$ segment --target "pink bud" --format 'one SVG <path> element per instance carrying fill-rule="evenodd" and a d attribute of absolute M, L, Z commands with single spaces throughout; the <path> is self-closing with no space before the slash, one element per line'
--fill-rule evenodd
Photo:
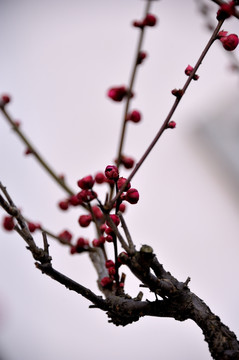
<path fill-rule="evenodd" d="M 185 74 L 188 76 L 190 76 L 192 72 L 194 69 L 192 66 L 188 65 L 186 69 L 185 70 Z M 199 76 L 195 74 L 194 74 L 193 78 L 194 80 L 198 80 L 199 78 Z"/>
<path fill-rule="evenodd" d="M 124 201 L 125 200 L 132 204 L 136 204 L 139 200 L 139 194 L 137 190 L 133 188 L 132 188 L 130 189 L 129 189 L 124 197 Z"/>
<path fill-rule="evenodd" d="M 65 211 L 66 210 L 68 209 L 69 205 L 68 200 L 64 200 L 66 201 L 60 201 L 58 204 L 58 205 L 60 209 Z"/>
<path fill-rule="evenodd" d="M 134 165 L 134 159 L 130 158 L 131 157 L 122 156 L 121 159 L 122 164 L 124 165 L 126 169 L 131 169 Z"/>
<path fill-rule="evenodd" d="M 167 128 L 171 128 L 172 129 L 176 127 L 176 122 L 175 121 L 171 121 L 167 124 Z"/>
<path fill-rule="evenodd" d="M 170 92 L 179 99 L 182 97 L 183 93 L 182 89 L 174 89 Z"/>
<path fill-rule="evenodd" d="M 113 282 L 113 280 L 109 277 L 105 277 L 101 279 L 100 283 L 102 287 L 111 287 Z"/>
<path fill-rule="evenodd" d="M 93 192 L 95 191 L 89 190 L 83 190 L 81 191 L 76 195 L 78 199 L 81 202 L 79 203 L 85 202 L 89 202 L 96 198 L 97 197 L 97 193 Z"/>
<path fill-rule="evenodd" d="M 126 119 L 127 121 L 131 121 L 135 123 L 138 123 L 141 119 L 141 115 L 139 111 L 135 110 L 134 110 L 129 114 L 128 114 Z"/>
<path fill-rule="evenodd" d="M 117 167 L 113 165 L 108 165 L 105 170 L 105 175 L 107 179 L 112 180 L 117 180 L 119 176 L 119 172 Z"/>
<path fill-rule="evenodd" d="M 105 182 L 106 180 L 105 175 L 101 172 L 100 172 L 96 174 L 95 177 L 95 181 L 97 184 L 101 184 Z"/>
<path fill-rule="evenodd" d="M 110 217 L 112 221 L 113 221 L 116 226 L 118 226 L 120 224 L 120 220 L 118 216 L 114 214 L 111 214 Z M 106 220 L 106 224 L 110 227 L 110 225 Z"/>
<path fill-rule="evenodd" d="M 11 216 L 5 216 L 3 219 L 3 228 L 8 231 L 12 231 L 13 230 L 15 226 L 14 222 L 14 218 Z"/>
<path fill-rule="evenodd" d="M 151 27 L 156 25 L 157 21 L 157 19 L 155 15 L 151 14 L 148 13 L 143 21 L 143 24 L 146 26 L 151 26 Z"/>
<path fill-rule="evenodd" d="M 232 51 L 238 46 L 239 40 L 237 35 L 235 34 L 230 34 L 230 35 L 223 37 L 220 38 L 220 40 L 223 45 L 224 49 L 228 51 Z"/>
<path fill-rule="evenodd" d="M 105 263 L 106 268 L 113 267 L 115 266 L 115 263 L 111 260 L 107 260 Z"/>
<path fill-rule="evenodd" d="M 10 96 L 6 94 L 5 94 L 1 96 L 0 102 L 0 106 L 4 106 L 10 102 L 11 100 Z"/>
<path fill-rule="evenodd" d="M 122 177 L 120 177 L 117 182 L 118 189 L 120 190 L 127 180 L 126 178 Z M 130 189 L 131 185 L 132 184 L 128 183 L 124 190 L 125 192 Z"/>
<path fill-rule="evenodd" d="M 138 55 L 137 63 L 138 65 L 142 63 L 147 56 L 147 53 L 142 51 L 140 51 Z"/>
<path fill-rule="evenodd" d="M 93 205 L 92 210 L 96 219 L 98 220 L 102 218 L 103 217 L 103 213 L 102 212 L 98 206 L 94 206 Z"/>
<path fill-rule="evenodd" d="M 114 277 L 114 276 L 116 273 L 115 267 L 109 267 L 108 270 L 108 274 L 113 277 Z"/>
<path fill-rule="evenodd" d="M 124 213 L 126 209 L 126 205 L 123 203 L 122 202 L 119 206 L 119 211 L 123 213 Z"/>
<path fill-rule="evenodd" d="M 72 238 L 72 234 L 67 230 L 65 230 L 61 232 L 58 236 L 60 238 L 66 241 L 70 242 Z"/>
<path fill-rule="evenodd" d="M 113 237 L 111 235 L 107 235 L 105 238 L 106 241 L 110 243 L 113 242 Z"/>
<path fill-rule="evenodd" d="M 113 87 L 108 90 L 107 95 L 108 97 L 117 102 L 119 102 L 123 100 L 123 99 L 127 94 L 127 90 L 125 86 L 121 86 L 117 87 Z"/>
<path fill-rule="evenodd" d="M 87 190 L 92 188 L 94 184 L 95 181 L 91 175 L 87 176 L 79 180 L 78 181 L 77 183 L 80 188 L 84 190 Z"/>
<path fill-rule="evenodd" d="M 84 202 L 81 202 L 77 196 L 78 195 L 72 195 L 68 200 L 69 204 L 73 206 L 77 206 L 83 203 Z"/>
<path fill-rule="evenodd" d="M 28 222 L 28 227 L 30 232 L 32 233 L 36 230 L 41 228 L 40 224 L 37 224 L 32 222 Z"/>
<path fill-rule="evenodd" d="M 88 227 L 92 220 L 92 219 L 91 215 L 81 215 L 78 220 L 79 223 L 81 227 Z"/>
<path fill-rule="evenodd" d="M 217 13 L 217 20 L 224 20 L 230 17 L 230 16 L 235 14 L 235 2 L 233 1 L 228 2 L 230 3 L 225 3 L 221 4 L 221 5 Z"/>

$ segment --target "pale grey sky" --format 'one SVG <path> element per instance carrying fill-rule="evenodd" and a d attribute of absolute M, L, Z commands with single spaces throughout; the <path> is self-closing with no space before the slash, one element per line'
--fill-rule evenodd
<path fill-rule="evenodd" d="M 62 1 L 2 0 L 0 4 L 1 44 L 0 93 L 9 92 L 14 100 L 9 106 L 10 113 L 22 122 L 23 129 L 32 139 L 41 153 L 59 173 L 65 173 L 70 184 L 76 188 L 76 182 L 79 178 L 102 169 L 115 158 L 123 106 L 112 102 L 105 97 L 109 86 L 128 83 L 138 32 L 129 24 L 143 14 L 144 2 L 140 0 Z M 216 42 L 199 71 L 200 79 L 189 88 L 173 119 L 178 124 L 176 129 L 164 135 L 132 183 L 140 192 L 140 203 L 128 208 L 127 219 L 134 240 L 138 247 L 144 243 L 150 243 L 167 270 L 180 280 L 191 277 L 191 287 L 232 330 L 239 334 L 238 317 L 238 237 L 239 229 L 238 218 L 239 208 L 229 184 L 223 175 L 224 169 L 216 166 L 210 157 L 210 153 L 203 150 L 204 144 L 193 134 L 199 125 L 221 114 L 238 100 L 238 77 L 228 70 L 230 62 L 224 50 Z M 180 323 L 170 319 L 146 318 L 124 328 L 117 328 L 107 322 L 107 316 L 98 310 L 89 310 L 87 301 L 44 276 L 34 268 L 34 262 L 18 235 L 8 234 L 0 230 L 0 343 L 3 360 L 50 360 L 103 359 L 113 355 L 114 360 L 135 358 L 141 360 L 147 357 L 151 359 L 209 360 L 210 356 L 200 330 L 191 322 Z M 132 107 L 143 111 L 143 123 L 128 128 L 124 152 L 138 159 L 154 136 L 173 102 L 171 89 L 182 87 L 185 80 L 184 70 L 188 64 L 194 65 L 209 37 L 194 0 L 154 2 L 152 11 L 160 18 L 158 26 L 147 31 L 144 48 L 149 55 L 138 74 Z M 30 157 L 23 157 L 24 148 L 1 117 L 0 121 L 1 181 L 7 186 L 15 201 L 29 217 L 58 232 L 67 227 L 79 234 L 93 238 L 93 229 L 80 230 L 77 224 L 78 212 L 60 213 L 55 205 L 64 195 Z M 65 248 L 53 243 L 50 248 L 54 266 L 67 275 L 98 292 L 95 273 L 86 256 L 70 256 Z M 125 289 L 132 295 L 137 295 L 139 284 L 129 274 Z M 225 24 L 224 29 L 238 34 L 239 24 L 232 19 Z"/>

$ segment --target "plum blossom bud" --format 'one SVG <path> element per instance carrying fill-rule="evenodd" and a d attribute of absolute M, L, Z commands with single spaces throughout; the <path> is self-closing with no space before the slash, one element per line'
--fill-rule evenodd
<path fill-rule="evenodd" d="M 217 13 L 217 20 L 224 20 L 230 17 L 230 16 L 235 14 L 235 2 L 233 1 L 228 2 L 230 3 L 225 3 L 221 4 L 221 5 Z"/>
<path fill-rule="evenodd" d="M 192 66 L 188 65 L 186 69 L 185 70 L 185 74 L 188 76 L 190 76 L 192 72 L 194 69 Z M 194 80 L 198 80 L 199 78 L 199 76 L 195 74 L 194 74 L 193 78 Z"/>
<path fill-rule="evenodd" d="M 126 195 L 123 196 L 123 199 L 127 201 L 132 204 L 136 204 L 139 200 L 139 194 L 137 190 L 133 188 L 132 188 L 127 191 Z"/>
<path fill-rule="evenodd" d="M 72 238 L 72 234 L 67 230 L 65 230 L 61 232 L 58 236 L 60 239 L 70 242 Z"/>
<path fill-rule="evenodd" d="M 137 64 L 138 65 L 142 63 L 147 56 L 147 53 L 142 51 L 140 51 L 138 55 Z"/>
<path fill-rule="evenodd" d="M 105 238 L 106 241 L 110 243 L 113 242 L 113 237 L 111 235 L 107 235 Z"/>
<path fill-rule="evenodd" d="M 99 207 L 97 206 L 93 206 L 92 209 L 92 211 L 94 215 L 97 220 L 102 219 L 103 215 L 103 214 Z"/>
<path fill-rule="evenodd" d="M 76 196 L 78 195 L 72 195 L 68 200 L 69 204 L 73 206 L 77 206 L 82 204 L 83 202 L 84 201 L 80 201 L 80 199 Z"/>
<path fill-rule="evenodd" d="M 6 94 L 5 94 L 1 96 L 0 101 L 0 106 L 2 106 L 2 107 L 9 103 L 11 100 L 10 96 Z"/>
<path fill-rule="evenodd" d="M 97 184 L 101 184 L 105 182 L 106 180 L 105 175 L 101 172 L 100 172 L 96 174 L 95 177 L 95 181 Z"/>
<path fill-rule="evenodd" d="M 141 113 L 139 111 L 135 110 L 132 111 L 132 112 L 127 115 L 126 119 L 127 121 L 131 121 L 135 123 L 136 123 L 140 122 L 141 118 Z"/>
<path fill-rule="evenodd" d="M 115 263 L 111 260 L 107 260 L 105 263 L 106 268 L 114 267 L 115 265 Z"/>
<path fill-rule="evenodd" d="M 132 25 L 135 27 L 142 29 L 143 29 L 144 25 L 142 21 L 136 21 L 138 20 L 134 21 L 133 21 Z"/>
<path fill-rule="evenodd" d="M 81 205 L 84 202 L 89 202 L 96 198 L 97 197 L 97 193 L 93 192 L 95 191 L 89 190 L 83 190 L 81 191 L 76 195 Z"/>
<path fill-rule="evenodd" d="M 157 22 L 157 19 L 155 15 L 151 14 L 148 13 L 143 21 L 143 25 L 153 27 L 151 26 L 155 26 Z"/>
<path fill-rule="evenodd" d="M 221 42 L 225 50 L 229 51 L 233 51 L 238 45 L 239 41 L 238 36 L 235 34 L 231 34 L 227 36 L 221 36 L 219 39 Z"/>
<path fill-rule="evenodd" d="M 77 184 L 80 188 L 84 190 L 88 190 L 92 188 L 94 184 L 95 181 L 91 175 L 87 176 L 82 178 L 83 179 L 78 180 Z"/>
<path fill-rule="evenodd" d="M 111 214 L 110 217 L 112 221 L 113 221 L 116 226 L 118 226 L 120 224 L 120 220 L 118 216 L 114 214 Z M 110 225 L 108 221 L 106 221 L 106 223 L 110 228 Z"/>
<path fill-rule="evenodd" d="M 121 86 L 117 87 L 113 87 L 108 90 L 107 95 L 110 98 L 114 101 L 119 102 L 123 100 L 123 99 L 127 94 L 127 90 L 125 86 Z"/>
<path fill-rule="evenodd" d="M 79 223 L 81 227 L 88 227 L 92 220 L 92 219 L 91 215 L 81 215 L 78 220 Z"/>
<path fill-rule="evenodd" d="M 126 178 L 122 177 L 120 177 L 117 182 L 118 189 L 120 190 L 123 185 L 124 185 L 127 180 Z M 124 192 L 125 191 L 129 190 L 131 186 L 130 181 L 125 188 Z"/>
<path fill-rule="evenodd" d="M 175 121 L 171 121 L 167 124 L 167 128 L 169 128 L 174 129 L 176 126 L 176 122 Z"/>
<path fill-rule="evenodd" d="M 109 277 L 105 277 L 101 279 L 100 283 L 102 287 L 111 287 L 113 283 L 113 280 Z"/>
<path fill-rule="evenodd" d="M 112 180 L 117 180 L 119 176 L 119 172 L 117 167 L 113 165 L 108 165 L 105 170 L 105 175 L 107 179 Z"/>
<path fill-rule="evenodd" d="M 131 157 L 122 156 L 121 159 L 122 164 L 123 164 L 126 169 L 131 169 L 134 165 L 134 159 L 130 158 Z"/>
<path fill-rule="evenodd" d="M 109 267 L 108 269 L 108 273 L 111 277 L 115 277 L 114 276 L 116 273 L 116 271 L 115 267 Z"/>
<path fill-rule="evenodd" d="M 58 205 L 60 209 L 65 211 L 66 210 L 70 207 L 69 206 L 68 200 L 63 200 L 65 201 L 60 201 L 58 204 Z"/>
<path fill-rule="evenodd" d="M 170 92 L 179 99 L 182 97 L 183 93 L 182 89 L 174 89 Z"/>
<path fill-rule="evenodd" d="M 5 216 L 3 219 L 3 228 L 8 231 L 12 231 L 13 230 L 15 226 L 14 222 L 14 218 L 11 216 Z"/>
<path fill-rule="evenodd" d="M 28 225 L 27 223 L 30 232 L 32 233 L 36 231 L 34 230 L 41 229 L 41 225 L 37 223 L 29 222 L 28 221 Z"/>

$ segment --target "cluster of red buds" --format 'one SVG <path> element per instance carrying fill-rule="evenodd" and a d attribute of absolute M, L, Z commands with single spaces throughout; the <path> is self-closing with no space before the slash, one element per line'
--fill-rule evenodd
<path fill-rule="evenodd" d="M 105 266 L 108 271 L 109 276 L 107 276 L 101 279 L 100 283 L 103 288 L 111 288 L 114 283 L 115 279 L 116 271 L 115 267 L 115 263 L 111 260 L 107 260 L 105 264 Z M 122 281 L 119 282 L 119 287 L 122 288 L 124 287 L 124 282 Z"/>
<path fill-rule="evenodd" d="M 225 50 L 229 51 L 233 51 L 238 46 L 239 40 L 237 35 L 236 34 L 232 34 L 226 35 L 229 33 L 226 31 L 220 31 L 218 34 L 217 38 L 220 40 Z"/>

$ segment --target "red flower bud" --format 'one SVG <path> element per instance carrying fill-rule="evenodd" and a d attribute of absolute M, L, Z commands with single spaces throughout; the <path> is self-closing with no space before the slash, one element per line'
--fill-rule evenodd
<path fill-rule="evenodd" d="M 107 260 L 105 263 L 106 268 L 114 267 L 115 265 L 115 263 L 111 260 Z"/>
<path fill-rule="evenodd" d="M 111 235 L 107 235 L 105 238 L 106 241 L 110 243 L 113 242 L 113 237 Z M 109 227 L 108 229 L 110 229 Z"/>
<path fill-rule="evenodd" d="M 58 204 L 59 208 L 62 210 L 67 210 L 69 206 L 68 200 L 64 200 L 66 201 L 60 201 Z"/>
<path fill-rule="evenodd" d="M 5 94 L 1 96 L 0 102 L 0 106 L 4 106 L 9 103 L 11 99 L 9 95 Z"/>
<path fill-rule="evenodd" d="M 95 181 L 97 184 L 101 184 L 105 182 L 106 180 L 105 175 L 101 172 L 100 172 L 96 174 L 95 177 Z"/>
<path fill-rule="evenodd" d="M 101 279 L 100 283 L 102 287 L 111 287 L 113 282 L 113 280 L 109 277 L 105 277 Z"/>
<path fill-rule="evenodd" d="M 119 176 L 119 172 L 117 167 L 113 165 L 108 165 L 105 170 L 105 175 L 107 179 L 112 180 L 117 180 Z"/>
<path fill-rule="evenodd" d="M 116 273 L 115 267 L 109 267 L 108 270 L 108 274 L 113 277 L 114 277 L 114 276 Z"/>
<path fill-rule="evenodd" d="M 106 234 L 111 236 L 115 233 L 113 231 L 110 227 L 106 227 L 105 232 Z"/>
<path fill-rule="evenodd" d="M 72 238 L 72 234 L 67 230 L 65 230 L 61 232 L 58 236 L 59 238 L 64 240 L 70 242 Z"/>
<path fill-rule="evenodd" d="M 110 217 L 112 221 L 113 221 L 116 226 L 118 226 L 120 224 L 120 220 L 118 216 L 114 214 L 111 214 Z M 106 223 L 110 228 L 110 225 L 107 220 Z"/>
<path fill-rule="evenodd" d="M 132 112 L 128 114 L 126 119 L 127 121 L 131 121 L 135 123 L 138 123 L 141 119 L 141 115 L 139 111 L 135 110 L 133 111 Z"/>
<path fill-rule="evenodd" d="M 118 189 L 120 190 L 123 185 L 124 185 L 127 180 L 126 178 L 122 177 L 120 177 L 117 182 Z M 130 189 L 131 185 L 129 182 L 124 190 L 125 192 Z"/>
<path fill-rule="evenodd" d="M 140 51 L 138 55 L 137 63 L 138 65 L 142 63 L 145 58 L 147 57 L 147 53 L 142 51 Z"/>
<path fill-rule="evenodd" d="M 190 76 L 193 70 L 194 70 L 192 66 L 188 65 L 186 69 L 185 70 L 185 74 L 188 76 Z M 193 78 L 194 80 L 198 80 L 199 78 L 199 76 L 195 74 L 194 74 Z"/>
<path fill-rule="evenodd" d="M 79 223 L 81 227 L 88 227 L 92 220 L 92 219 L 91 215 L 81 215 L 78 220 Z"/>
<path fill-rule="evenodd" d="M 32 233 L 36 230 L 41 228 L 41 225 L 36 223 L 30 222 L 28 222 L 28 227 L 30 232 Z"/>
<path fill-rule="evenodd" d="M 29 148 L 27 148 L 24 153 L 26 155 L 32 154 L 33 153 L 31 149 Z"/>
<path fill-rule="evenodd" d="M 132 158 L 124 156 L 122 156 L 121 159 L 122 164 L 124 165 L 126 169 L 131 169 L 134 165 L 134 160 Z"/>
<path fill-rule="evenodd" d="M 227 36 L 224 36 L 220 37 L 220 40 L 223 45 L 224 49 L 228 51 L 232 51 L 238 46 L 239 40 L 237 35 L 235 34 L 231 34 Z"/>
<path fill-rule="evenodd" d="M 123 213 L 124 213 L 126 209 L 126 205 L 123 203 L 122 202 L 119 206 L 119 211 Z"/>
<path fill-rule="evenodd" d="M 170 92 L 179 99 L 182 97 L 183 93 L 182 89 L 174 89 Z"/>
<path fill-rule="evenodd" d="M 80 188 L 84 190 L 87 190 L 92 188 L 94 184 L 95 181 L 91 175 L 87 176 L 79 180 L 78 181 L 77 183 Z"/>
<path fill-rule="evenodd" d="M 96 198 L 97 197 L 97 193 L 93 192 L 95 191 L 89 190 L 83 190 L 76 195 L 78 199 L 81 202 L 79 203 L 85 202 L 89 202 Z"/>
<path fill-rule="evenodd" d="M 122 198 L 132 204 L 136 204 L 139 200 L 139 194 L 137 190 L 133 188 L 132 188 L 128 190 L 126 194 L 126 195 Z"/>
<path fill-rule="evenodd" d="M 230 16 L 235 14 L 235 3 L 234 1 L 230 1 L 232 2 L 222 4 L 219 9 L 217 13 L 217 20 L 224 20 L 230 17 Z"/>
<path fill-rule="evenodd" d="M 14 218 L 11 216 L 5 216 L 3 219 L 3 228 L 8 231 L 12 231 L 13 230 L 15 226 L 14 222 Z"/>
<path fill-rule="evenodd" d="M 147 26 L 151 26 L 151 27 L 156 25 L 157 21 L 157 19 L 155 15 L 151 14 L 148 13 L 143 21 L 143 25 Z"/>
<path fill-rule="evenodd" d="M 93 205 L 92 210 L 96 219 L 101 219 L 103 217 L 103 213 L 102 212 L 98 206 L 94 206 Z"/>
<path fill-rule="evenodd" d="M 172 129 L 176 127 L 176 122 L 175 121 L 171 121 L 167 124 L 167 128 L 171 128 Z"/>
<path fill-rule="evenodd" d="M 89 242 L 82 237 L 78 238 L 77 241 L 76 246 L 79 247 L 83 247 L 90 244 L 89 243 Z"/>
<path fill-rule="evenodd" d="M 76 196 L 78 195 L 75 195 L 71 196 L 68 200 L 69 204 L 71 204 L 73 206 L 77 206 L 83 203 L 83 201 L 79 201 L 81 200 Z"/>
<path fill-rule="evenodd" d="M 106 95 L 114 101 L 119 102 L 123 100 L 123 99 L 127 94 L 127 90 L 125 86 L 122 86 L 118 87 L 114 87 L 109 89 Z"/>

